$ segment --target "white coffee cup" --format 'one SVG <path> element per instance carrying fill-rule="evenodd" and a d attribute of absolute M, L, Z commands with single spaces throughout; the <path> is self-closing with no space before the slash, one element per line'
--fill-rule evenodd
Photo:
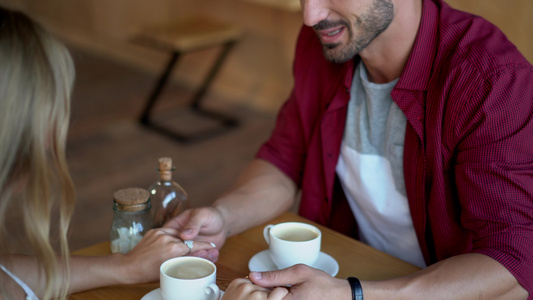
<path fill-rule="evenodd" d="M 288 222 L 275 225 L 267 225 L 264 229 L 263 233 L 266 241 L 269 245 L 270 255 L 273 262 L 280 270 L 296 264 L 304 264 L 312 266 L 319 256 L 321 245 L 321 231 L 316 227 L 309 224 L 298 222 Z"/>
<path fill-rule="evenodd" d="M 220 298 L 220 290 L 216 284 L 216 268 L 215 264 L 208 260 L 203 258 L 186 256 L 169 259 L 162 264 L 160 268 L 160 286 L 163 299 L 168 300 L 216 300 Z"/>

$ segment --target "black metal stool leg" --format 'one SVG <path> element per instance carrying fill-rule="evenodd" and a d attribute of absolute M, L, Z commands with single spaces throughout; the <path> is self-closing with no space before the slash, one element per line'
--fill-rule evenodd
<path fill-rule="evenodd" d="M 224 47 L 205 78 L 201 86 L 195 94 L 192 99 L 191 104 L 191 108 L 200 114 L 204 115 L 213 119 L 218 120 L 222 122 L 224 126 L 238 126 L 238 120 L 230 116 L 211 110 L 201 107 L 201 102 L 215 77 L 218 73 L 222 65 L 232 48 L 235 44 L 235 41 L 230 41 L 225 44 Z"/>
<path fill-rule="evenodd" d="M 169 77 L 177 61 L 180 56 L 180 52 L 173 52 L 167 65 L 164 71 L 160 76 L 150 95 L 143 111 L 139 119 L 142 124 L 148 124 L 150 121 L 150 114 L 156 102 L 168 80 Z"/>
<path fill-rule="evenodd" d="M 222 132 L 228 128 L 238 126 L 238 120 L 230 116 L 225 115 L 219 112 L 201 107 L 201 102 L 215 77 L 219 71 L 228 54 L 236 41 L 231 41 L 225 44 L 202 83 L 200 87 L 193 96 L 190 107 L 194 112 L 204 116 L 221 122 L 222 127 L 212 130 L 208 130 L 193 134 L 184 134 L 169 129 L 162 125 L 158 124 L 150 119 L 150 114 L 162 91 L 165 86 L 176 63 L 182 53 L 174 51 L 164 71 L 159 78 L 153 90 L 139 119 L 140 123 L 148 128 L 177 140 L 183 143 L 201 140 L 213 136 Z"/>

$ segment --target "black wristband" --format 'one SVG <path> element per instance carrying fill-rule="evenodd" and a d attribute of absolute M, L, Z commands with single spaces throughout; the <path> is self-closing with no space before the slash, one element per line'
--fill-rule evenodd
<path fill-rule="evenodd" d="M 363 300 L 363 293 L 362 286 L 359 280 L 360 279 L 358 279 L 354 277 L 348 277 L 347 279 L 350 285 L 352 292 L 352 300 Z"/>

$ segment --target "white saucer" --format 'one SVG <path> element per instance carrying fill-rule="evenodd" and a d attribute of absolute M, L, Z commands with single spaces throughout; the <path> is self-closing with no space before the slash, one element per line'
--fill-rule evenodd
<path fill-rule="evenodd" d="M 256 271 L 260 272 L 278 270 L 278 269 L 275 265 L 271 259 L 268 249 L 255 254 L 250 260 L 248 266 L 251 271 Z M 336 260 L 332 257 L 324 252 L 320 252 L 317 261 L 311 266 L 314 268 L 319 269 L 326 272 L 332 276 L 336 276 L 339 270 L 339 266 Z"/>
<path fill-rule="evenodd" d="M 161 290 L 162 289 L 158 288 L 151 291 L 142 297 L 141 300 L 163 300 L 163 298 L 161 294 Z M 224 294 L 224 291 L 220 291 L 220 297 L 221 299 Z"/>

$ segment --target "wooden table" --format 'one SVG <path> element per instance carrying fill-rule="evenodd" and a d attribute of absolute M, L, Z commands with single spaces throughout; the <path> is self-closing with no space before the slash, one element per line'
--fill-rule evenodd
<path fill-rule="evenodd" d="M 339 264 L 339 271 L 336 277 L 343 278 L 354 276 L 364 280 L 376 280 L 392 278 L 416 272 L 419 268 L 370 247 L 362 243 L 292 213 L 286 213 L 267 223 L 274 224 L 283 222 L 296 221 L 310 223 L 322 229 L 322 251 L 336 259 Z M 238 235 L 229 238 L 220 252 L 220 256 L 217 264 L 217 283 L 224 291 L 234 278 L 248 276 L 248 262 L 252 256 L 261 251 L 267 249 L 267 245 L 263 237 L 263 227 L 267 224 L 263 224 Z M 132 299 L 140 299 L 150 291 L 159 287 L 159 282 L 154 283 L 122 286 L 114 286 L 95 289 L 71 295 L 69 299 L 119 299 L 123 300 Z M 74 252 L 77 255 L 105 255 L 110 254 L 109 241 Z"/>

